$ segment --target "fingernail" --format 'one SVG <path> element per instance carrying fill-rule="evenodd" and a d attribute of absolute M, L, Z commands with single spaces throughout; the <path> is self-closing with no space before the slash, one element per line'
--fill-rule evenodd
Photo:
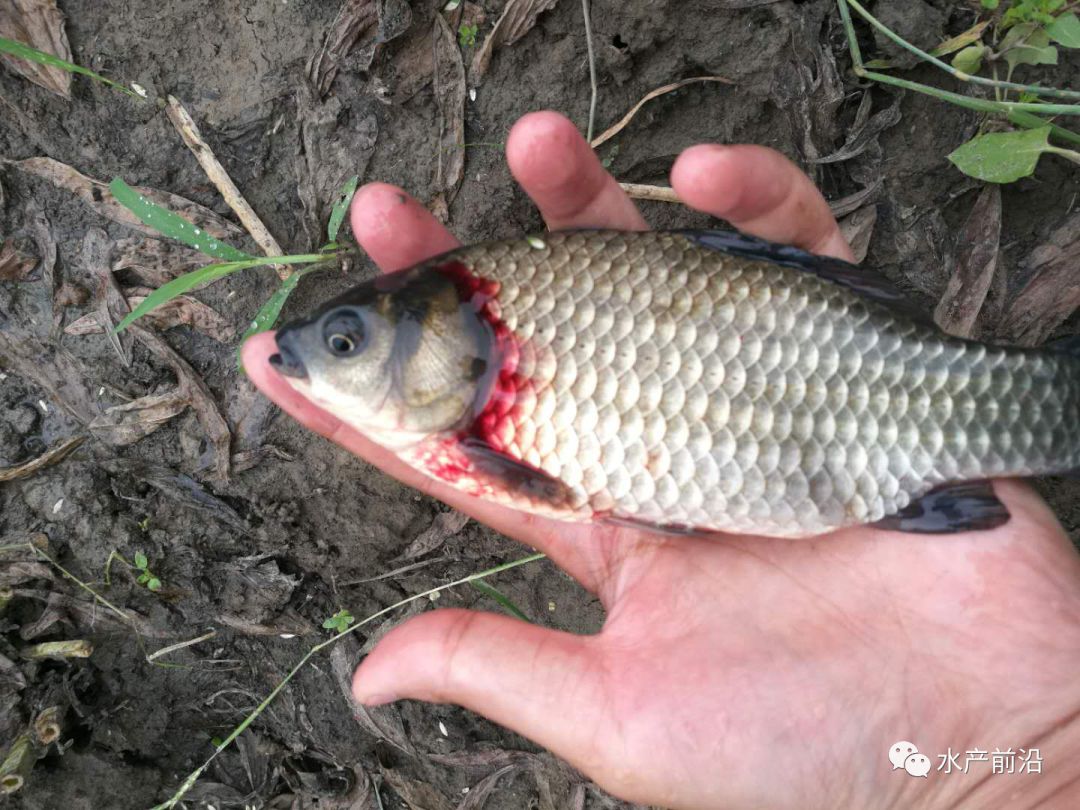
<path fill-rule="evenodd" d="M 392 695 L 382 694 L 377 694 L 375 695 L 371 695 L 361 699 L 359 702 L 366 706 L 370 707 L 384 705 L 398 700 L 398 698 Z"/>

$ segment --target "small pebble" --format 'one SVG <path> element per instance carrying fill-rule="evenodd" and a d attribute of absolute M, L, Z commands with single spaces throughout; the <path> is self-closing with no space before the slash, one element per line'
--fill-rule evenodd
<path fill-rule="evenodd" d="M 445 725 L 442 721 L 439 721 L 438 725 L 440 733 L 445 737 L 448 737 L 448 731 Z"/>
<path fill-rule="evenodd" d="M 38 403 L 43 413 L 48 414 L 49 412 L 47 405 L 43 400 L 39 400 Z"/>
<path fill-rule="evenodd" d="M 59 512 L 63 505 L 65 499 L 61 498 L 54 505 L 52 511 L 54 515 Z"/>

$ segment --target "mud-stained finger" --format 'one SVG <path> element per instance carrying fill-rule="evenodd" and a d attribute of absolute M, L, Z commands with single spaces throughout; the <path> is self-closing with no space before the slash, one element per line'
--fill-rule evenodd
<path fill-rule="evenodd" d="M 560 230 L 579 228 L 609 228 L 623 230 L 645 230 L 648 226 L 634 204 L 602 166 L 598 157 L 571 121 L 556 112 L 536 112 L 522 117 L 514 126 L 508 138 L 506 153 L 511 172 L 537 205 L 549 229 Z"/>
<path fill-rule="evenodd" d="M 690 206 L 727 221 L 742 231 L 775 242 L 792 245 L 811 252 L 852 261 L 854 257 L 842 235 L 826 201 L 807 175 L 781 153 L 766 147 L 747 145 L 701 145 L 687 149 L 681 154 L 672 168 L 671 181 L 681 200 Z"/>
<path fill-rule="evenodd" d="M 351 224 L 357 241 L 383 272 L 391 272 L 406 268 L 431 257 L 458 247 L 459 242 L 424 206 L 398 187 L 383 183 L 370 183 L 360 188 L 355 194 L 350 211 Z"/>

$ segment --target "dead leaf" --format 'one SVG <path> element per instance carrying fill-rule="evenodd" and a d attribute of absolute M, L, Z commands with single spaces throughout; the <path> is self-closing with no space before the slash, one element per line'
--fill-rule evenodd
<path fill-rule="evenodd" d="M 638 113 L 645 104 L 656 98 L 679 89 L 693 83 L 710 82 L 724 83 L 730 85 L 735 83 L 721 76 L 704 76 L 685 79 L 654 89 L 639 100 L 624 116 L 621 120 L 595 138 L 591 144 L 595 149 L 622 131 Z"/>
<path fill-rule="evenodd" d="M 861 263 L 866 257 L 875 224 L 877 220 L 877 207 L 873 203 L 855 211 L 842 219 L 838 223 L 842 235 L 852 249 L 855 263 Z"/>
<path fill-rule="evenodd" d="M 0 281 L 26 281 L 38 262 L 35 258 L 22 254 L 17 250 L 13 241 L 5 239 L 0 247 Z"/>
<path fill-rule="evenodd" d="M 184 295 L 171 299 L 146 315 L 144 319 L 156 328 L 163 331 L 177 326 L 185 325 L 222 343 L 230 342 L 235 335 L 235 328 L 215 310 L 197 299 Z M 128 288 L 123 291 L 129 306 L 133 309 L 141 304 L 152 291 L 145 288 Z"/>
<path fill-rule="evenodd" d="M 231 435 L 227 424 L 222 416 L 210 391 L 198 373 L 159 336 L 133 324 L 129 329 L 151 352 L 170 366 L 177 377 L 180 389 L 194 411 L 214 451 L 215 463 L 215 477 L 221 481 L 227 481 L 229 476 Z"/>
<path fill-rule="evenodd" d="M 127 475 L 157 489 L 164 495 L 191 508 L 209 515 L 243 532 L 247 532 L 247 525 L 234 509 L 213 495 L 191 477 L 163 466 L 153 465 L 132 459 L 118 458 L 108 458 L 100 460 L 101 467 L 114 476 Z"/>
<path fill-rule="evenodd" d="M 83 443 L 85 437 L 77 436 L 58 442 L 41 455 L 36 458 L 13 467 L 0 468 L 0 482 L 4 482 L 25 479 L 59 462 L 65 458 Z"/>
<path fill-rule="evenodd" d="M 297 100 L 300 131 L 304 160 L 294 163 L 298 195 L 308 215 L 302 221 L 310 243 L 319 244 L 325 241 L 324 228 L 335 200 L 346 181 L 353 175 L 363 178 L 368 163 L 374 153 L 379 133 L 377 117 L 370 115 L 358 121 L 346 119 L 342 102 L 336 96 L 320 102 L 305 85 L 301 85 Z"/>
<path fill-rule="evenodd" d="M 88 428 L 100 440 L 114 446 L 126 446 L 137 442 L 149 435 L 186 409 L 189 403 L 188 399 L 180 390 L 176 389 L 162 394 L 149 395 L 121 405 L 111 407 L 89 424 Z"/>
<path fill-rule="evenodd" d="M 338 685 L 353 713 L 353 718 L 364 731 L 370 734 L 377 740 L 385 741 L 406 754 L 416 755 L 417 751 L 410 741 L 406 732 L 398 710 L 392 705 L 377 707 L 367 707 L 353 701 L 351 686 L 353 668 L 361 656 L 354 643 L 338 643 L 330 652 L 331 668 Z"/>
<path fill-rule="evenodd" d="M 1063 225 L 1055 230 L 1047 241 L 1032 251 L 1021 266 L 1023 273 L 1029 280 L 1014 301 L 1006 309 L 997 330 L 998 335 L 1009 341 L 1028 346 L 1035 346 L 1042 343 L 1080 307 L 1080 281 L 1075 270 L 1076 256 L 1080 254 L 1080 213 L 1069 216 Z"/>
<path fill-rule="evenodd" d="M 35 336 L 18 328 L 9 320 L 0 327 L 0 365 L 32 382 L 42 389 L 50 400 L 61 406 L 81 424 L 86 425 L 100 413 L 95 399 L 85 382 L 86 374 L 82 365 L 63 348 L 43 343 Z"/>
<path fill-rule="evenodd" d="M 487 776 L 471 788 L 466 796 L 457 806 L 457 810 L 482 810 L 487 799 L 500 779 L 519 770 L 519 766 L 512 764 L 503 767 Z"/>
<path fill-rule="evenodd" d="M 456 510 L 450 510 L 436 515 L 431 524 L 412 541 L 406 549 L 394 562 L 413 559 L 427 554 L 441 546 L 445 540 L 461 531 L 468 522 L 469 516 Z"/>
<path fill-rule="evenodd" d="M 380 762 L 380 769 L 387 785 L 392 788 L 411 810 L 453 810 L 453 806 L 448 798 L 427 783 L 407 778 L 400 771 L 383 766 Z"/>
<path fill-rule="evenodd" d="M 208 261 L 206 256 L 195 250 L 170 240 L 131 237 L 117 241 L 114 246 L 113 273 L 125 271 L 142 283 L 152 288 L 157 288 L 179 276 L 205 265 Z"/>
<path fill-rule="evenodd" d="M 956 240 L 954 269 L 945 291 L 934 312 L 934 320 L 943 331 L 959 337 L 973 337 L 978 317 L 985 301 L 997 268 L 1001 228 L 1001 197 L 999 184 L 988 183 L 983 187 Z"/>
<path fill-rule="evenodd" d="M 860 119 L 865 116 L 857 116 L 856 124 L 851 128 L 844 146 L 827 156 L 809 160 L 813 164 L 822 164 L 835 163 L 849 160 L 861 154 L 873 143 L 881 132 L 897 124 L 901 120 L 900 97 L 898 95 L 889 107 L 868 117 L 864 124 Z M 870 109 L 869 101 L 860 107 L 860 111 Z M 870 96 L 868 91 L 863 97 L 867 100 Z"/>
<path fill-rule="evenodd" d="M 440 127 L 434 189 L 441 200 L 439 211 L 445 218 L 440 217 L 445 224 L 449 210 L 464 175 L 465 150 L 464 145 L 464 122 L 466 93 L 465 70 L 456 36 L 442 15 L 436 14 L 435 18 L 432 44 L 434 70 L 433 75 L 435 97 L 439 112 Z"/>
<path fill-rule="evenodd" d="M 52 321 L 49 336 L 54 342 L 59 335 L 63 316 L 63 306 L 57 302 L 56 297 L 61 285 L 56 273 L 57 245 L 52 233 L 52 229 L 43 209 L 36 201 L 31 201 L 28 207 L 29 217 L 33 236 L 40 259 L 42 279 L 51 299 Z"/>
<path fill-rule="evenodd" d="M 54 303 L 56 307 L 61 308 L 69 306 L 83 306 L 89 299 L 89 292 L 82 286 L 75 284 L 71 284 L 64 282 L 57 291 L 54 297 Z"/>
<path fill-rule="evenodd" d="M 95 315 L 109 342 L 117 353 L 124 367 L 130 366 L 132 361 L 132 337 L 129 333 L 117 334 L 113 328 L 131 311 L 111 272 L 111 241 L 105 231 L 99 228 L 89 228 L 84 239 L 81 259 L 90 276 L 97 278 L 95 298 Z"/>
<path fill-rule="evenodd" d="M 340 68 L 347 67 L 358 72 L 366 71 L 373 61 L 379 46 L 394 39 L 408 29 L 413 14 L 406 0 L 346 0 L 324 36 L 323 45 L 307 64 L 307 77 L 319 96 L 326 96 Z M 358 42 L 363 42 L 356 54 L 352 53 Z"/>
<path fill-rule="evenodd" d="M 431 21 L 425 18 L 421 21 L 415 19 L 402 45 L 396 51 L 389 63 L 397 80 L 393 83 L 393 103 L 401 104 L 407 101 L 432 81 L 434 69 L 434 57 L 432 44 L 433 28 Z M 459 31 L 462 24 L 480 28 L 485 24 L 487 16 L 482 7 L 467 0 L 446 15 L 447 21 L 453 31 Z"/>
<path fill-rule="evenodd" d="M 45 180 L 76 195 L 103 216 L 150 236 L 159 236 L 157 231 L 145 225 L 128 210 L 114 199 L 106 184 L 82 174 L 68 165 L 47 157 L 39 157 L 16 161 L 4 161 L 9 165 Z M 225 239 L 242 235 L 243 230 L 224 219 L 209 209 L 175 194 L 145 187 L 133 187 L 137 192 L 148 200 L 170 210 L 219 239 Z"/>
<path fill-rule="evenodd" d="M 478 84 L 488 69 L 495 50 L 514 43 L 532 29 L 539 14 L 552 9 L 559 0 L 509 0 L 495 25 L 474 57 L 470 70 L 472 84 Z"/>
<path fill-rule="evenodd" d="M 834 217 L 838 219 L 847 215 L 862 207 L 866 204 L 875 201 L 883 185 L 883 177 L 878 176 L 872 183 L 857 191 L 844 197 L 829 202 L 830 209 Z"/>
<path fill-rule="evenodd" d="M 26 44 L 70 62 L 73 60 L 65 29 L 65 18 L 54 0 L 8 0 L 0 5 L 0 36 Z M 61 68 L 20 59 L 4 53 L 2 59 L 11 69 L 38 85 L 67 99 L 71 97 L 72 74 Z"/>

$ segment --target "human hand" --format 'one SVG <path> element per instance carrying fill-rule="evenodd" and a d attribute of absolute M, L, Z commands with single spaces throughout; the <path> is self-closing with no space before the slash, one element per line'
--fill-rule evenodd
<path fill-rule="evenodd" d="M 906 535 L 861 527 L 802 541 L 733 536 L 722 539 L 672 538 L 632 529 L 555 523 L 472 498 L 418 473 L 300 395 L 268 365 L 274 335 L 265 332 L 245 344 L 243 362 L 255 384 L 294 418 L 400 479 L 547 555 L 602 600 L 608 615 L 601 633 L 585 638 L 487 613 L 438 609 L 410 620 L 387 635 L 356 671 L 353 693 L 368 705 L 404 698 L 457 703 L 524 734 L 570 762 L 611 792 L 630 800 L 674 808 L 944 806 L 1015 806 L 1014 790 L 1030 805 L 1073 807 L 1080 771 L 1080 559 L 1046 505 L 1026 485 L 1003 481 L 994 485 L 1013 518 L 994 531 L 944 536 Z M 823 198 L 805 175 L 780 154 L 758 146 L 705 146 L 684 151 L 672 170 L 672 185 L 685 203 L 761 237 L 844 258 L 851 255 Z M 648 226 L 569 121 L 552 113 L 536 113 L 516 123 L 506 147 L 511 171 L 537 204 L 551 230 L 581 227 L 644 229 Z M 394 187 L 370 183 L 355 196 L 350 218 L 358 242 L 384 271 L 399 270 L 458 245 L 422 206 Z M 947 750 L 1039 748 L 1044 774 L 990 774 L 990 767 L 920 779 L 893 771 L 886 754 L 896 740 L 911 740 L 932 757 Z"/>

